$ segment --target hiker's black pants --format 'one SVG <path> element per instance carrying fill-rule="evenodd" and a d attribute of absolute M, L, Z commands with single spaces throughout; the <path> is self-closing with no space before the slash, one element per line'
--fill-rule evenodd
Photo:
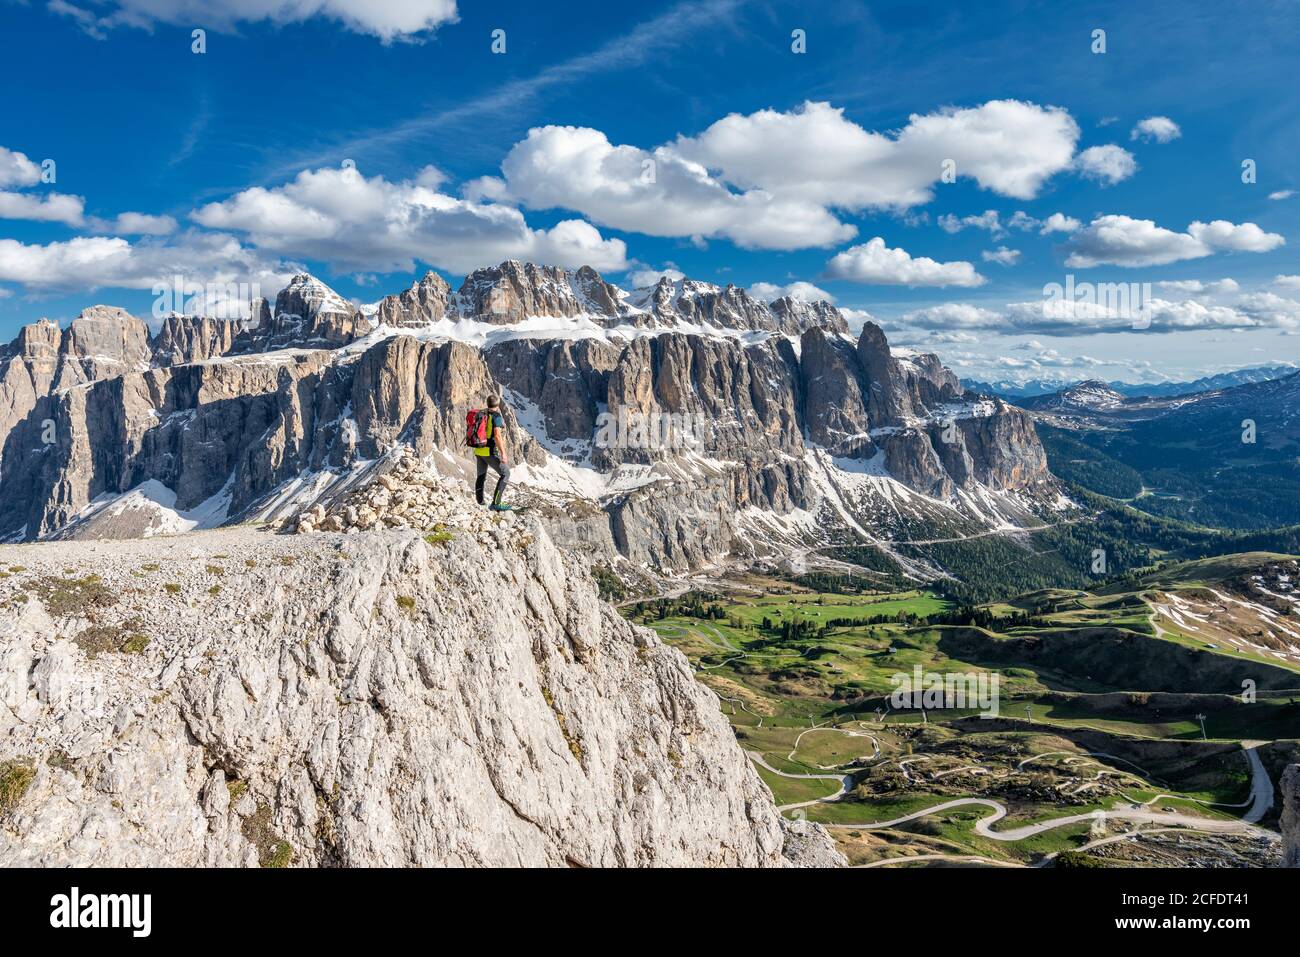
<path fill-rule="evenodd" d="M 476 498 L 479 504 L 484 504 L 484 490 L 489 466 L 497 473 L 498 477 L 493 498 L 493 504 L 501 504 L 503 494 L 508 484 L 510 473 L 509 467 L 496 456 L 476 456 L 477 463 Z"/>

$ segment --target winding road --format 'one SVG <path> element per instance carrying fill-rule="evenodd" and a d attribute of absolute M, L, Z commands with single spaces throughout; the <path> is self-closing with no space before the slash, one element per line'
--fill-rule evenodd
<path fill-rule="evenodd" d="M 1000 831 L 993 830 L 992 825 L 1006 817 L 1009 811 L 999 802 L 983 798 L 960 798 L 887 821 L 850 823 L 825 823 L 826 828 L 868 830 L 886 829 L 937 813 L 965 806 L 981 806 L 989 809 L 991 813 L 975 822 L 974 829 L 977 834 L 990 839 L 1005 842 L 1019 841 L 1058 828 L 1095 820 L 1100 813 L 1107 820 L 1122 820 L 1182 827 L 1213 833 L 1272 834 L 1245 821 L 1212 819 L 1170 811 L 1148 811 L 1138 807 L 1113 809 L 1102 812 L 1093 811 L 1055 818 Z"/>
<path fill-rule="evenodd" d="M 864 737 L 870 740 L 875 752 L 869 756 L 868 761 L 880 757 L 881 751 L 878 740 L 875 735 L 869 732 L 851 730 L 838 727 L 826 726 L 816 726 L 800 732 L 796 737 L 793 747 L 787 756 L 787 760 L 795 761 L 795 756 L 801 740 L 805 735 L 816 732 L 834 732 L 853 737 Z M 834 770 L 837 766 L 812 765 L 822 770 Z"/>
<path fill-rule="evenodd" d="M 842 799 L 852 785 L 852 775 L 791 773 L 783 772 L 771 766 L 758 752 L 745 751 L 749 758 L 769 772 L 782 778 L 801 780 L 821 780 L 834 781 L 839 784 L 839 788 L 833 795 L 797 803 L 778 806 L 778 813 L 805 807 L 820 803 L 831 803 Z"/>
<path fill-rule="evenodd" d="M 1226 807 L 1250 806 L 1242 819 L 1212 819 L 1175 811 L 1147 810 L 1149 806 L 1167 795 L 1158 795 L 1152 800 L 1131 806 L 1101 811 L 1097 810 L 1059 817 L 1002 830 L 993 830 L 993 825 L 1007 816 L 1009 812 L 1001 802 L 985 798 L 959 798 L 889 820 L 851 823 L 823 823 L 829 829 L 876 830 L 887 829 L 935 814 L 962 807 L 978 806 L 988 809 L 989 813 L 975 822 L 974 831 L 981 836 L 1001 842 L 1013 842 L 1036 836 L 1050 830 L 1099 819 L 1155 824 L 1165 827 L 1181 827 L 1204 832 L 1266 836 L 1272 839 L 1277 835 L 1256 825 L 1273 805 L 1273 788 L 1271 780 L 1256 750 L 1263 742 L 1243 742 L 1243 749 L 1252 771 L 1251 792 L 1247 801 Z M 778 807 L 782 811 L 842 800 L 852 785 L 852 775 L 814 774 L 797 774 L 778 771 L 755 752 L 746 752 L 752 760 L 770 772 L 784 778 L 839 781 L 840 788 L 830 796 Z M 1133 835 L 1119 835 L 1084 846 L 1093 847 L 1127 838 Z M 1047 752 L 1021 761 L 1021 766 L 1036 759 L 1063 752 Z"/>

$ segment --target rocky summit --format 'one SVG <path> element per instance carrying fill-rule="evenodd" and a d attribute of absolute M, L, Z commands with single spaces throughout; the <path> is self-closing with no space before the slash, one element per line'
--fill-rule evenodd
<path fill-rule="evenodd" d="M 0 536 L 12 541 L 138 535 L 283 518 L 336 493 L 385 452 L 406 445 L 450 476 L 467 477 L 463 417 L 490 393 L 503 394 L 520 493 L 544 511 L 557 541 L 597 559 L 660 575 L 838 544 L 867 544 L 922 578 L 944 571 L 891 552 L 887 539 L 934 538 L 951 529 L 1034 527 L 1067 505 L 1049 472 L 1028 412 L 966 391 L 936 357 L 892 349 L 879 327 L 869 321 L 855 338 L 835 306 L 784 297 L 764 303 L 741 288 L 666 277 L 647 289 L 624 291 L 585 267 L 576 271 L 511 261 L 470 273 L 457 290 L 433 273 L 372 305 L 351 304 L 314 277 L 299 274 L 274 299 L 251 302 L 245 321 L 169 316 L 156 333 L 123 311 L 96 306 L 63 330 L 45 320 L 28 327 L 0 355 Z"/>
<path fill-rule="evenodd" d="M 735 740 L 714 694 L 696 682 L 685 657 L 601 602 L 585 567 L 556 548 L 541 523 L 506 515 L 494 522 L 475 509 L 464 484 L 441 479 L 410 457 L 389 460 L 338 507 L 391 494 L 394 509 L 417 499 L 404 526 L 317 532 L 306 515 L 292 537 L 246 527 L 145 541 L 69 542 L 0 547 L 0 564 L 15 569 L 0 581 L 0 740 L 16 793 L 0 830 L 0 866 L 290 866 L 517 865 L 574 866 L 836 866 L 844 861 L 821 826 L 785 820 Z"/>

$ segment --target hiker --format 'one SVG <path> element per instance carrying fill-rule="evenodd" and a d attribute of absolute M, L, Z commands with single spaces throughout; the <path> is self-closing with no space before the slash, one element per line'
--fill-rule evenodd
<path fill-rule="evenodd" d="M 476 457 L 477 475 L 475 488 L 477 503 L 483 506 L 485 485 L 489 466 L 497 473 L 498 477 L 490 509 L 494 511 L 510 510 L 512 506 L 503 504 L 502 497 L 509 480 L 508 453 L 504 432 L 504 420 L 500 410 L 500 398 L 495 395 L 489 395 L 486 409 L 471 410 L 467 415 L 467 443 L 473 450 Z"/>

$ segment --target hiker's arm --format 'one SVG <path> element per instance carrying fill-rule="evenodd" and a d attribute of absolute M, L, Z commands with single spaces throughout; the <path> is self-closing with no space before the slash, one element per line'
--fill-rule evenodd
<path fill-rule="evenodd" d="M 497 457 L 503 463 L 508 461 L 508 449 L 503 430 L 494 433 L 496 444 Z"/>

